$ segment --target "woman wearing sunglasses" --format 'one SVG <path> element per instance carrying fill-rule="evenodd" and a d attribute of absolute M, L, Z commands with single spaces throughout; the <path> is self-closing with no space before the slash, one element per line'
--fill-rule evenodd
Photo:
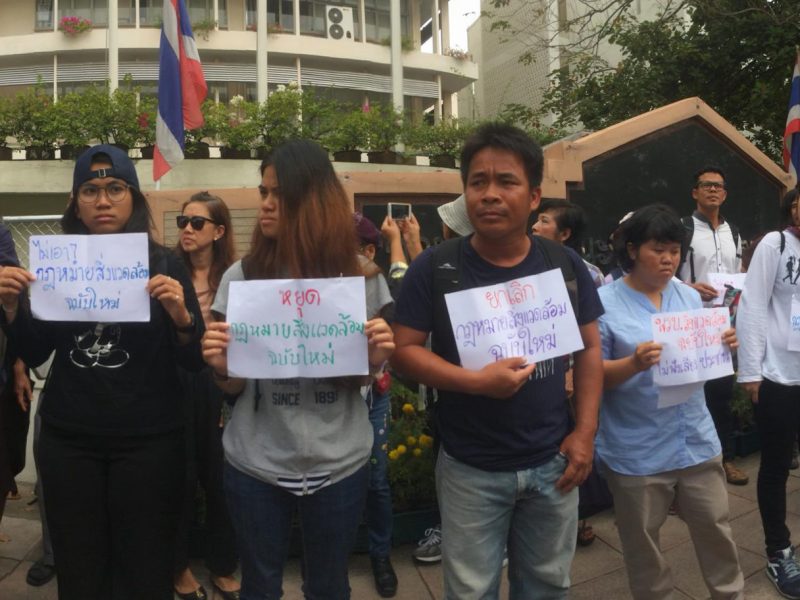
<path fill-rule="evenodd" d="M 40 410 L 42 422 L 38 459 L 56 563 L 59 600 L 168 600 L 172 598 L 173 541 L 182 501 L 185 453 L 179 383 L 176 374 L 178 365 L 194 371 L 203 367 L 199 343 L 204 328 L 190 277 L 178 257 L 150 239 L 151 215 L 132 162 L 125 152 L 105 144 L 86 151 L 76 162 L 70 200 L 60 223 L 65 234 L 99 235 L 136 232 L 149 234 L 150 321 L 132 323 L 50 322 L 33 318 L 25 293 L 35 276 L 21 268 L 5 267 L 0 272 L 0 296 L 3 327 L 28 365 L 40 365 L 55 350 L 52 368 L 46 384 L 46 400 Z"/>
<path fill-rule="evenodd" d="M 239 396 L 223 437 L 225 453 L 225 488 L 236 532 L 242 567 L 242 600 L 280 598 L 293 514 L 297 509 L 302 530 L 304 590 L 305 597 L 343 600 L 351 597 L 346 566 L 364 506 L 373 433 L 362 388 L 372 381 L 368 377 L 316 379 L 313 366 L 301 378 L 244 380 L 228 377 L 227 347 L 230 339 L 228 323 L 212 323 L 203 341 L 204 356 L 222 390 Z M 350 204 L 325 151 L 311 141 L 290 141 L 276 148 L 261 166 L 261 204 L 250 253 L 225 273 L 212 309 L 224 318 L 227 312 L 229 282 L 250 279 L 312 278 L 362 275 L 358 257 L 358 245 Z M 365 324 L 370 372 L 378 375 L 394 348 L 392 333 L 384 319 L 374 319 Z M 291 407 L 273 400 L 281 396 L 294 398 Z"/>
<path fill-rule="evenodd" d="M 179 528 L 175 567 L 175 594 L 183 600 L 203 600 L 208 597 L 206 591 L 195 578 L 189 566 L 188 535 L 191 517 L 195 512 L 195 490 L 198 481 L 205 491 L 206 527 L 209 542 L 206 555 L 206 563 L 211 575 L 211 582 L 225 600 L 238 600 L 240 584 L 233 577 L 238 561 L 235 544 L 235 537 L 225 501 L 222 482 L 223 462 L 221 415 L 223 400 L 223 392 L 213 383 L 209 369 L 199 373 L 180 372 L 185 395 L 185 409 L 187 426 L 188 468 L 187 484 L 183 518 Z M 223 274 L 236 258 L 230 212 L 222 199 L 207 192 L 200 192 L 192 196 L 182 207 L 182 214 L 175 219 L 180 233 L 176 250 L 190 273 L 206 326 L 213 321 L 211 307 Z"/>

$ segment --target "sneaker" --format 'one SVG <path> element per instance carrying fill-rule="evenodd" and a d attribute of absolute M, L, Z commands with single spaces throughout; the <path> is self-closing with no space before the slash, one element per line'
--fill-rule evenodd
<path fill-rule="evenodd" d="M 425 530 L 425 537 L 418 542 L 418 547 L 412 553 L 412 557 L 417 561 L 426 563 L 441 562 L 441 535 L 440 524 L 435 527 Z"/>
<path fill-rule="evenodd" d="M 795 557 L 794 548 L 790 546 L 770 558 L 766 570 L 766 574 L 776 587 L 779 593 L 787 598 L 795 600 L 800 600 L 800 568 Z"/>
<path fill-rule="evenodd" d="M 723 461 L 723 467 L 725 472 L 727 483 L 734 485 L 746 485 L 749 481 L 748 475 L 735 466 L 732 461 Z"/>

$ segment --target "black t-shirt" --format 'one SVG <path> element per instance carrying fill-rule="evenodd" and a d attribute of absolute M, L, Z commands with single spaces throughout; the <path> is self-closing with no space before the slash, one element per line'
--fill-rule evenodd
<path fill-rule="evenodd" d="M 477 395 L 440 391 L 436 412 L 437 430 L 445 451 L 458 460 L 475 467 L 490 471 L 515 471 L 537 466 L 551 460 L 568 431 L 568 415 L 566 399 L 564 361 L 559 358 L 539 362 L 532 378 L 512 398 L 496 399 Z M 396 307 L 395 322 L 419 331 L 432 332 L 435 317 L 433 307 L 433 248 L 429 248 L 412 263 L 405 277 Z M 502 283 L 514 279 L 541 273 L 551 269 L 539 246 L 534 241 L 527 256 L 514 267 L 499 267 L 484 260 L 473 248 L 467 237 L 461 242 L 461 288 L 466 289 Z M 596 320 L 604 311 L 590 275 L 582 260 L 573 250 L 565 248 L 576 275 L 578 286 L 579 324 L 584 325 Z M 445 359 L 458 365 L 456 347 L 449 347 L 441 352 Z"/>
<path fill-rule="evenodd" d="M 151 277 L 160 272 L 180 281 L 188 310 L 194 314 L 196 326 L 192 343 L 178 346 L 174 323 L 158 301 L 151 298 L 151 318 L 149 322 L 133 323 L 52 322 L 34 319 L 24 301 L 13 324 L 4 326 L 26 364 L 37 367 L 55 350 L 53 365 L 45 391 L 46 397 L 40 412 L 42 419 L 51 425 L 70 432 L 107 435 L 145 435 L 173 430 L 183 426 L 181 391 L 176 369 L 177 365 L 196 372 L 203 367 L 199 341 L 204 330 L 202 315 L 187 269 L 177 256 L 163 248 L 156 248 L 151 263 Z"/>

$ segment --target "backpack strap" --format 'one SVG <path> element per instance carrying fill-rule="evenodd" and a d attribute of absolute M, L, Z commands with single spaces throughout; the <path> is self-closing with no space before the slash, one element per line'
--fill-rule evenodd
<path fill-rule="evenodd" d="M 733 239 L 736 256 L 737 259 L 741 259 L 741 253 L 739 252 L 739 248 L 740 236 L 738 228 L 734 223 L 728 222 L 731 232 Z"/>
<path fill-rule="evenodd" d="M 696 283 L 696 278 L 693 257 L 694 252 L 691 243 L 693 239 L 694 229 L 694 220 L 692 216 L 681 217 L 681 221 L 687 233 L 688 247 L 688 251 L 684 261 L 688 260 L 690 268 L 690 283 Z"/>
<path fill-rule="evenodd" d="M 462 289 L 462 275 L 461 260 L 462 244 L 466 238 L 461 237 L 447 240 L 434 247 L 432 256 L 433 268 L 432 296 L 434 321 L 431 340 L 432 350 L 436 353 L 441 355 L 449 345 L 450 349 L 456 347 L 449 315 L 444 295 Z"/>
<path fill-rule="evenodd" d="M 561 269 L 563 277 L 573 309 L 576 319 L 579 315 L 578 288 L 577 278 L 572 261 L 562 245 L 553 241 L 534 234 L 532 237 L 535 244 L 537 244 L 542 251 L 547 265 L 550 269 L 557 268 Z"/>

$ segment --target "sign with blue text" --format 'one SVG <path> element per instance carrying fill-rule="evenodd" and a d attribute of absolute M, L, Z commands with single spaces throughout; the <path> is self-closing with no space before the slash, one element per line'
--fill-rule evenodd
<path fill-rule="evenodd" d="M 730 348 L 722 342 L 722 334 L 730 328 L 730 316 L 728 308 L 722 307 L 667 313 L 659 313 L 650 315 L 654 341 L 662 345 L 660 361 L 653 368 L 654 382 L 659 386 L 673 386 L 701 382 L 726 376 L 734 373 Z"/>
<path fill-rule="evenodd" d="M 29 243 L 30 270 L 36 278 L 31 287 L 31 307 L 34 318 L 51 321 L 80 321 L 114 323 L 125 322 L 145 322 L 150 320 L 150 299 L 146 289 L 149 278 L 148 240 L 145 233 L 128 234 L 31 236 Z"/>
<path fill-rule="evenodd" d="M 464 368 L 478 370 L 489 364 L 506 358 L 521 357 L 531 362 L 537 362 L 571 353 L 583 349 L 583 343 L 561 270 L 555 269 L 546 272 L 498 284 L 445 294 L 445 298 L 461 363 Z"/>
<path fill-rule="evenodd" d="M 368 374 L 367 340 L 364 331 L 366 316 L 365 282 L 363 277 L 341 277 L 310 279 L 255 280 L 231 282 L 226 318 L 230 326 L 230 343 L 228 349 L 228 371 L 231 376 L 260 379 L 307 378 L 322 378 Z"/>

